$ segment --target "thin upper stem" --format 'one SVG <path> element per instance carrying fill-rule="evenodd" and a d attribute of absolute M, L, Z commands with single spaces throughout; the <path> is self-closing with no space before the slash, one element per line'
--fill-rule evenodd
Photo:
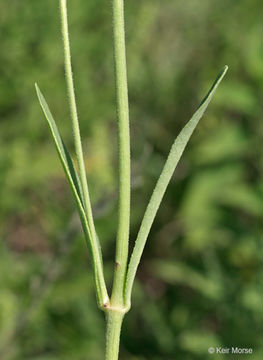
<path fill-rule="evenodd" d="M 115 76 L 117 113 L 118 125 L 118 146 L 119 168 L 119 195 L 118 224 L 116 250 L 114 282 L 113 282 L 112 305 L 123 305 L 123 298 L 124 284 L 127 266 L 128 249 L 130 218 L 130 143 L 129 120 L 128 89 L 127 80 L 126 59 L 125 40 L 124 17 L 124 7 L 123 0 L 112 0 L 113 10 L 113 30 L 114 52 Z"/>
<path fill-rule="evenodd" d="M 99 241 L 96 232 L 93 218 L 91 205 L 87 181 L 80 132 L 74 87 L 72 68 L 68 27 L 67 12 L 67 0 L 60 0 L 60 5 L 62 29 L 62 33 L 64 48 L 64 55 L 66 79 L 68 92 L 70 109 L 71 115 L 74 140 L 81 185 L 84 199 L 84 206 L 87 218 L 87 222 L 89 227 L 91 248 L 92 252 L 92 257 L 94 265 L 95 277 L 98 300 L 101 307 L 104 304 L 108 303 L 108 297 L 103 272 L 102 259 Z"/>

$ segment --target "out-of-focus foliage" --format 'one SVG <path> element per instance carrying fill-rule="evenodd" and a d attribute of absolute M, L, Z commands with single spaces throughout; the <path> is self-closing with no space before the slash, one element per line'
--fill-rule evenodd
<path fill-rule="evenodd" d="M 263 86 L 262 1 L 258 0 L 155 0 L 126 0 L 126 10 L 133 167 L 133 189 L 131 246 L 137 232 L 142 214 L 174 138 L 193 112 L 218 71 L 226 63 L 231 69 L 192 139 L 170 185 L 151 232 L 135 286 L 132 309 L 125 319 L 122 336 L 121 355 L 122 360 L 225 359 L 231 355 L 209 355 L 207 349 L 212 346 L 253 347 L 253 360 L 263 358 L 263 237 L 263 168 L 262 145 L 263 133 L 262 110 Z M 103 358 L 104 336 L 103 314 L 97 311 L 88 254 L 76 217 L 74 204 L 36 97 L 33 84 L 36 80 L 45 94 L 68 146 L 72 151 L 73 143 L 67 107 L 57 1 L 11 0 L 0 3 L 0 216 L 1 220 L 0 265 L 0 358 L 4 360 L 99 360 Z M 111 28 L 111 1 L 99 0 L 69 0 L 70 23 L 74 71 L 87 168 L 99 235 L 102 241 L 107 279 L 110 284 L 113 264 L 116 221 L 116 133 Z"/>

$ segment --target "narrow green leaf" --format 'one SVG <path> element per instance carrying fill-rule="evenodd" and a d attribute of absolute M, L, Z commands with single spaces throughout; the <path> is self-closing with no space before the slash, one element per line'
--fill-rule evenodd
<path fill-rule="evenodd" d="M 84 202 L 83 197 L 81 186 L 78 175 L 76 171 L 71 157 L 60 135 L 54 119 L 51 113 L 48 105 L 46 101 L 37 84 L 35 84 L 37 94 L 38 98 L 46 119 L 49 127 L 60 159 L 65 172 L 71 186 L 73 191 L 73 193 L 77 193 L 78 197 L 81 202 L 82 206 L 84 206 Z"/>
<path fill-rule="evenodd" d="M 93 239 L 88 222 L 84 202 L 83 193 L 79 178 L 70 155 L 60 135 L 54 119 L 45 99 L 37 85 L 35 84 L 37 95 L 49 127 L 61 162 L 65 173 L 72 191 L 77 204 L 78 211 L 87 243 L 91 256 L 94 273 L 97 292 L 97 296 L 100 306 L 108 302 L 108 297 L 103 275 L 102 259 L 100 247 L 98 239 Z"/>
<path fill-rule="evenodd" d="M 172 145 L 170 152 L 152 195 L 143 218 L 137 237 L 130 261 L 126 278 L 125 291 L 125 303 L 128 308 L 130 305 L 132 288 L 137 269 L 142 255 L 145 244 L 153 222 L 169 182 L 180 159 L 187 144 L 193 132 L 204 113 L 212 98 L 219 84 L 228 70 L 226 65 L 221 72 L 220 72 L 211 88 L 190 120 L 181 131 Z"/>

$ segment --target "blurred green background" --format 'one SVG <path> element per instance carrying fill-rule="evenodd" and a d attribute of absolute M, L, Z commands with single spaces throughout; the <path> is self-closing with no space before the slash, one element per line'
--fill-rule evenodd
<path fill-rule="evenodd" d="M 126 0 L 127 44 L 132 146 L 132 206 L 131 247 L 136 236 L 145 207 L 173 140 L 194 111 L 223 65 L 228 64 L 230 69 L 192 139 L 174 175 L 149 237 L 133 293 L 133 305 L 124 322 L 121 343 L 121 360 L 179 360 L 232 359 L 231 355 L 209 355 L 207 349 L 212 346 L 236 346 L 253 348 L 253 355 L 238 356 L 238 359 L 262 360 L 263 356 L 263 200 L 263 163 L 262 150 L 263 134 L 262 109 L 263 85 L 262 0 Z M 0 272 L 0 360 L 102 360 L 104 355 L 104 315 L 97 310 L 89 258 L 76 213 L 75 206 L 35 93 L 34 82 L 38 82 L 54 114 L 68 147 L 74 150 L 65 87 L 58 1 L 50 0 L 10 0 L 0 2 Z M 113 65 L 111 33 L 111 5 L 109 0 L 68 0 L 74 71 L 86 165 L 99 235 L 102 242 L 107 280 L 110 285 L 112 278 L 116 221 L 116 180 L 117 168 Z"/>

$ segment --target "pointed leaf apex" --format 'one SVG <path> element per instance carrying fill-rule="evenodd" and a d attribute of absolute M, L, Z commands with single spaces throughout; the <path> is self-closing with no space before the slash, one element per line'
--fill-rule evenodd
<path fill-rule="evenodd" d="M 228 65 L 225 65 L 223 68 L 221 73 L 223 77 L 225 75 L 229 68 Z"/>

